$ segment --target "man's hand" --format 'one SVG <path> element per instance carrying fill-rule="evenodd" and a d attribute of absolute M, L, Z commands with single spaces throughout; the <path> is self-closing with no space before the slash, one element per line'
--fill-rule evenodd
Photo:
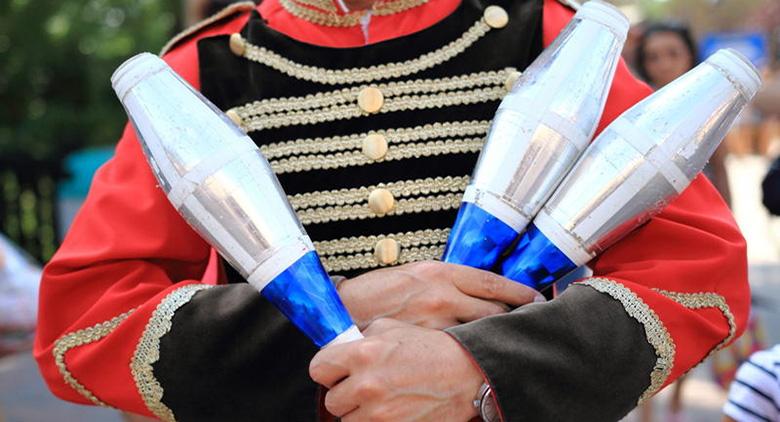
<path fill-rule="evenodd" d="M 330 389 L 325 398 L 325 405 L 328 411 L 346 422 L 357 421 L 468 421 L 478 414 L 472 403 L 483 381 L 480 371 L 468 354 L 453 338 L 441 331 L 418 327 L 394 320 L 382 319 L 372 323 L 364 332 L 366 339 L 326 348 L 315 355 L 310 365 L 310 375 L 317 382 Z"/>
<path fill-rule="evenodd" d="M 391 318 L 428 328 L 442 329 L 488 316 L 506 312 L 512 307 L 516 307 L 535 301 L 544 301 L 543 297 L 534 290 L 493 273 L 459 265 L 430 261 L 424 261 L 391 268 L 372 271 L 355 278 L 343 281 L 339 286 L 339 294 L 356 323 L 362 329 L 378 318 Z"/>

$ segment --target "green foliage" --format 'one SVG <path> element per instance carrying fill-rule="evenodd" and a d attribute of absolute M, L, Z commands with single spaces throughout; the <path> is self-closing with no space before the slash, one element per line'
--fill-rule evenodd
<path fill-rule="evenodd" d="M 180 2 L 151 0 L 4 0 L 0 2 L 0 156 L 4 162 L 13 157 L 52 161 L 71 151 L 87 146 L 112 144 L 117 140 L 126 118 L 111 88 L 109 79 L 112 72 L 123 60 L 141 51 L 157 52 L 174 31 Z"/>

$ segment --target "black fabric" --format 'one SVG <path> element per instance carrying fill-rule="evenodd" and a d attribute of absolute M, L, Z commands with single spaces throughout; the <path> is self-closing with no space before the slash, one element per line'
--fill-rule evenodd
<path fill-rule="evenodd" d="M 446 330 L 470 351 L 488 378 L 507 422 L 520 421 L 618 421 L 636 406 L 638 398 L 649 386 L 651 372 L 656 361 L 655 351 L 647 341 L 643 326 L 627 314 L 619 302 L 586 286 L 574 285 L 558 298 L 547 303 L 526 305 L 508 314 L 491 317 Z"/>
<path fill-rule="evenodd" d="M 308 363 L 317 351 L 316 347 L 250 285 L 245 283 L 216 287 L 199 292 L 174 314 L 171 331 L 160 339 L 160 360 L 153 365 L 155 376 L 164 388 L 163 402 L 173 411 L 178 421 L 255 421 L 264 420 L 309 421 L 316 420 L 317 404 L 317 386 L 308 378 Z"/>
<path fill-rule="evenodd" d="M 780 215 L 780 158 L 776 158 L 773 162 L 762 183 L 763 200 L 763 204 L 771 214 Z"/>
<path fill-rule="evenodd" d="M 249 42 L 266 48 L 298 63 L 325 68 L 343 69 L 406 61 L 440 48 L 460 37 L 481 18 L 485 5 L 476 0 L 464 0 L 460 7 L 442 21 L 425 30 L 400 38 L 368 46 L 355 48 L 331 48 L 314 46 L 291 39 L 269 28 L 255 11 L 241 33 Z M 264 65 L 238 57 L 229 50 L 229 35 L 202 40 L 198 43 L 202 92 L 219 107 L 225 110 L 257 100 L 282 97 L 295 97 L 371 84 L 347 85 L 326 85 L 292 78 Z M 486 71 L 498 71 L 511 67 L 523 70 L 542 51 L 542 0 L 500 0 L 489 4 L 503 5 L 510 15 L 509 24 L 501 29 L 494 29 L 453 59 L 424 71 L 400 78 L 383 80 L 379 83 L 408 80 L 451 77 Z M 363 166 L 280 174 L 279 179 L 287 194 L 360 187 L 405 180 L 450 176 L 465 176 L 471 174 L 479 153 L 460 153 L 380 162 Z M 347 120 L 263 130 L 249 133 L 258 145 L 299 139 L 336 136 L 364 133 L 383 129 L 412 127 L 441 122 L 491 120 L 499 101 L 478 104 L 377 114 Z M 351 220 L 305 225 L 306 231 L 315 242 L 354 236 L 363 236 L 399 233 L 424 229 L 446 229 L 454 222 L 458 210 L 447 210 L 400 215 L 390 215 L 375 219 Z M 348 271 L 341 274 L 350 277 L 363 271 Z"/>

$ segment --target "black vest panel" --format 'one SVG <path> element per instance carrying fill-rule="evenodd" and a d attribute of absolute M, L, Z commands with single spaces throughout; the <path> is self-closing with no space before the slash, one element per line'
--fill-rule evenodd
<path fill-rule="evenodd" d="M 439 258 L 492 117 L 511 80 L 542 51 L 542 0 L 497 0 L 492 3 L 508 11 L 508 25 L 493 29 L 482 20 L 486 5 L 477 0 L 465 0 L 451 15 L 429 28 L 400 38 L 358 48 L 331 48 L 314 46 L 296 41 L 269 28 L 255 10 L 241 33 L 248 47 L 241 57 L 230 50 L 229 35 L 203 39 L 198 44 L 202 93 L 221 109 L 232 112 L 269 160 L 329 272 L 349 276 L 386 265 Z M 388 146 L 383 158 L 363 150 L 367 135 L 374 135 L 370 145 Z M 387 191 L 370 207 L 368 196 L 379 188 Z M 379 103 L 361 103 L 357 100 L 376 99 L 377 91 L 382 93 Z"/>

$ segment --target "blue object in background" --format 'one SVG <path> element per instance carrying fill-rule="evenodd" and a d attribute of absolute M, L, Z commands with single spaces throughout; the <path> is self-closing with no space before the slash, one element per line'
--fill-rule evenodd
<path fill-rule="evenodd" d="M 312 251 L 306 254 L 278 276 L 262 290 L 261 294 L 273 304 L 291 321 L 319 347 L 323 347 L 353 325 L 353 321 L 339 297 L 316 252 Z"/>
<path fill-rule="evenodd" d="M 539 291 L 544 290 L 559 279 L 577 268 L 575 264 L 533 224 L 532 224 L 522 236 L 519 242 L 513 251 L 503 262 L 501 267 L 503 276 L 526 285 Z"/>
<path fill-rule="evenodd" d="M 104 147 L 102 148 L 89 148 L 71 153 L 65 159 L 63 164 L 65 172 L 70 176 L 58 184 L 57 189 L 58 215 L 59 239 L 62 240 L 76 214 L 87 196 L 95 171 L 113 156 L 114 147 Z"/>
<path fill-rule="evenodd" d="M 505 251 L 519 234 L 498 218 L 483 210 L 473 203 L 463 202 L 460 208 L 454 225 L 449 236 L 442 260 L 448 263 L 464 265 L 485 270 L 490 270 L 495 266 L 501 253 Z"/>
<path fill-rule="evenodd" d="M 724 32 L 722 33 L 709 33 L 703 38 L 700 47 L 701 57 L 702 61 L 720 49 L 729 48 L 735 49 L 748 58 L 756 67 L 760 68 L 767 65 L 769 60 L 769 48 L 767 38 L 762 32 Z"/>

